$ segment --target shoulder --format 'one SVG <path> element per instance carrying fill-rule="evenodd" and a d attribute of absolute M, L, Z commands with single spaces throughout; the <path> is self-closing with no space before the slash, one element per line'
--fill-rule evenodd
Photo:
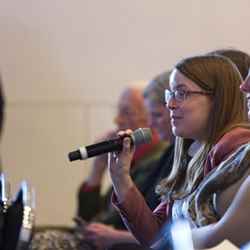
<path fill-rule="evenodd" d="M 223 158 L 230 154 L 240 146 L 248 142 L 250 142 L 250 129 L 241 127 L 237 127 L 224 134 L 211 150 L 214 154 L 215 155 L 220 156 Z"/>
<path fill-rule="evenodd" d="M 219 140 L 212 148 L 209 153 L 208 157 L 209 165 L 210 165 L 208 171 L 212 169 L 211 168 L 215 167 L 219 164 L 224 160 L 242 145 L 247 143 L 250 142 L 250 128 L 236 127 L 223 135 Z"/>

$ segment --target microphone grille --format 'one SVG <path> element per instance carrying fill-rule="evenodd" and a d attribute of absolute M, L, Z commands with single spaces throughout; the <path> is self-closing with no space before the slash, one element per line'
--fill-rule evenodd
<path fill-rule="evenodd" d="M 152 140 L 152 136 L 151 129 L 149 128 L 139 128 L 135 130 L 132 135 L 133 142 L 135 145 L 136 146 L 143 144 L 147 144 L 151 142 Z"/>

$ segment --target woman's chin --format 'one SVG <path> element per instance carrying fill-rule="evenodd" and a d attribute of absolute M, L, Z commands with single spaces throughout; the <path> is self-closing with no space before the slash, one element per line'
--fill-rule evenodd
<path fill-rule="evenodd" d="M 172 130 L 172 131 L 174 135 L 180 137 L 185 138 L 189 138 L 188 134 L 186 133 L 185 132 L 185 131 L 175 128 Z"/>
<path fill-rule="evenodd" d="M 175 136 L 182 137 L 183 134 L 180 130 L 175 127 L 174 128 L 173 126 L 172 131 Z"/>

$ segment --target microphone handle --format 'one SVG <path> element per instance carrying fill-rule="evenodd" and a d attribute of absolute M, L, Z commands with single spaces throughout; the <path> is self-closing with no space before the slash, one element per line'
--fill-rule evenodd
<path fill-rule="evenodd" d="M 117 139 L 112 139 L 107 141 L 101 142 L 94 145 L 92 145 L 86 146 L 86 147 L 88 158 L 97 156 L 98 155 L 110 152 L 119 151 L 123 150 L 122 149 L 122 144 L 123 138 L 115 138 Z"/>

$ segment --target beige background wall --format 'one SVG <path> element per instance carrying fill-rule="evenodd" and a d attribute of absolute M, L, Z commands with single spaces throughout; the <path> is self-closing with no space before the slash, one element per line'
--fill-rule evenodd
<path fill-rule="evenodd" d="M 164 0 L 109 0 L 105 1 L 89 0 L 25 0 L 21 1 L 13 0 L 6 1 L 0 0 L 0 66 L 7 98 L 7 116 L 2 144 L 2 156 L 3 166 L 11 182 L 14 194 L 21 179 L 26 179 L 35 187 L 37 195 L 37 224 L 70 224 L 75 211 L 75 196 L 77 187 L 89 170 L 89 161 L 74 163 L 68 163 L 67 153 L 81 145 L 91 143 L 97 135 L 111 127 L 117 96 L 128 81 L 151 78 L 161 71 L 169 68 L 179 59 L 186 56 L 231 46 L 250 52 L 250 40 L 249 36 L 250 4 L 248 0 L 229 1 L 225 0 L 212 0 L 208 1 L 194 0 L 185 1 L 181 0 L 172 1 Z"/>

